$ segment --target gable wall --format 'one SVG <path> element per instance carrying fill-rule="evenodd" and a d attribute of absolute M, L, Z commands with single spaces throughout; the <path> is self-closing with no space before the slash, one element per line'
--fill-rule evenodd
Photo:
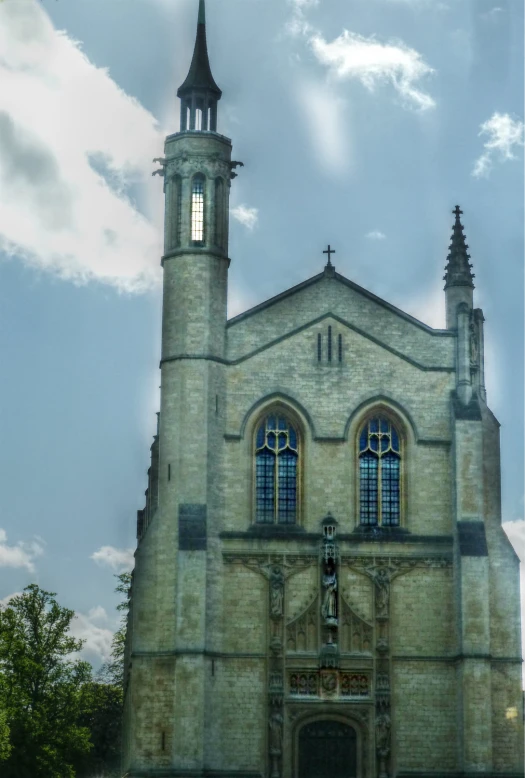
<path fill-rule="evenodd" d="M 455 338 L 448 333 L 430 330 L 390 308 L 381 301 L 369 297 L 336 278 L 325 277 L 318 281 L 245 317 L 238 317 L 229 323 L 227 329 L 227 359 L 237 360 L 309 323 L 319 317 L 329 313 L 351 324 L 395 350 L 424 365 L 454 367 Z"/>
<path fill-rule="evenodd" d="M 254 424 L 263 412 L 265 398 L 282 398 L 302 419 L 304 463 L 303 477 L 303 525 L 310 531 L 318 531 L 318 523 L 329 509 L 344 525 L 340 531 L 352 531 L 356 522 L 356 472 L 357 462 L 355 422 L 359 419 L 359 409 L 373 398 L 382 397 L 394 408 L 400 408 L 407 418 L 405 454 L 406 517 L 411 530 L 418 533 L 447 534 L 451 532 L 450 460 L 450 396 L 455 376 L 449 371 L 424 371 L 330 318 L 319 325 L 314 325 L 227 369 L 225 500 L 227 507 L 224 518 L 224 529 L 244 530 L 252 523 L 253 447 Z M 330 365 L 317 362 L 317 333 L 326 331 L 330 323 L 335 333 L 342 331 L 344 345 L 343 362 Z"/>

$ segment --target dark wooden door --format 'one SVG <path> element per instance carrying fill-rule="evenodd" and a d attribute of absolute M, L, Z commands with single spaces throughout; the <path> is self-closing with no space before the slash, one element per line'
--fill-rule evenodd
<path fill-rule="evenodd" d="M 299 732 L 299 751 L 298 778 L 357 778 L 357 742 L 355 730 L 349 725 L 339 721 L 331 720 L 320 720 L 304 725 Z"/>

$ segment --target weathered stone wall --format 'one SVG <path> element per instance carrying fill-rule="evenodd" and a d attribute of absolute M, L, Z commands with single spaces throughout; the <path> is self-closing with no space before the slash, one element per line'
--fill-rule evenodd
<path fill-rule="evenodd" d="M 451 567 L 439 568 L 417 568 L 394 579 L 392 587 L 391 610 L 392 640 L 392 655 L 421 656 L 454 656 L 459 648 L 456 632 L 453 580 Z"/>
<path fill-rule="evenodd" d="M 453 663 L 430 661 L 395 661 L 393 665 L 393 690 L 392 699 L 393 721 L 393 741 L 395 745 L 395 760 L 397 770 L 445 771 L 458 769 L 457 730 L 457 707 L 458 703 L 456 671 Z"/>

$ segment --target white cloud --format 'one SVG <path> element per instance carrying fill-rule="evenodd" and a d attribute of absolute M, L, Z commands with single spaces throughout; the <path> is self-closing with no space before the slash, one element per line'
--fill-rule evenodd
<path fill-rule="evenodd" d="M 93 623 L 99 619 L 98 613 L 105 610 L 100 606 L 95 607 L 97 608 L 92 608 L 87 616 L 81 613 L 77 613 L 71 622 L 70 631 L 73 637 L 84 640 L 85 644 L 79 653 L 84 658 L 88 660 L 99 660 L 103 662 L 107 661 L 110 657 L 113 634 L 112 630 Z"/>
<path fill-rule="evenodd" d="M 0 609 L 5 608 L 14 597 L 17 597 L 22 595 L 24 593 L 20 592 L 14 592 L 10 594 L 1 599 L 0 600 Z"/>
<path fill-rule="evenodd" d="M 44 553 L 43 542 L 39 537 L 28 543 L 20 541 L 13 545 L 9 545 L 7 541 L 7 534 L 4 529 L 0 529 L 0 567 L 24 568 L 30 572 L 35 572 L 34 560 Z"/>
<path fill-rule="evenodd" d="M 258 222 L 258 209 L 254 207 L 249 207 L 242 204 L 230 210 L 231 216 L 248 229 L 252 231 Z"/>
<path fill-rule="evenodd" d="M 79 44 L 54 28 L 41 3 L 12 1 L 0 3 L 0 250 L 35 266 L 51 271 L 76 282 L 97 279 L 128 291 L 140 291 L 159 283 L 160 234 L 126 195 L 127 185 L 148 178 L 151 182 L 152 158 L 162 152 L 162 139 L 155 118 L 133 98 L 123 92 L 104 69 L 94 66 L 82 52 Z"/>
<path fill-rule="evenodd" d="M 120 572 L 133 570 L 134 564 L 134 551 L 132 548 L 124 549 L 120 549 L 110 546 L 103 546 L 93 553 L 90 558 L 96 562 L 101 567 L 105 566 Z"/>
<path fill-rule="evenodd" d="M 310 135 L 312 151 L 321 166 L 334 177 L 340 177 L 345 175 L 349 162 L 350 129 L 349 122 L 344 119 L 347 109 L 346 102 L 332 89 L 323 84 L 312 81 L 305 81 L 298 84 L 295 93 L 305 115 Z"/>
<path fill-rule="evenodd" d="M 419 53 L 401 42 L 381 43 L 374 37 L 366 37 L 344 30 L 341 35 L 329 43 L 318 32 L 310 38 L 310 44 L 315 55 L 319 62 L 327 67 L 331 76 L 338 80 L 357 79 L 371 92 L 379 83 L 391 83 L 407 105 L 424 111 L 435 106 L 434 100 L 427 94 L 419 90 L 416 85 L 422 78 L 435 71 L 425 63 Z"/>
<path fill-rule="evenodd" d="M 91 608 L 88 613 L 88 616 L 91 621 L 98 621 L 107 622 L 109 617 L 106 611 L 101 605 Z"/>
<path fill-rule="evenodd" d="M 485 150 L 475 163 L 472 173 L 473 177 L 487 177 L 496 159 L 505 160 L 517 158 L 513 152 L 524 145 L 525 126 L 522 120 L 512 118 L 509 114 L 502 114 L 495 112 L 490 119 L 481 124 L 479 135 L 489 136 L 484 145 Z"/>
<path fill-rule="evenodd" d="M 369 232 L 364 236 L 367 238 L 373 240 L 383 240 L 387 237 L 386 236 L 385 234 L 378 230 L 374 230 Z"/>

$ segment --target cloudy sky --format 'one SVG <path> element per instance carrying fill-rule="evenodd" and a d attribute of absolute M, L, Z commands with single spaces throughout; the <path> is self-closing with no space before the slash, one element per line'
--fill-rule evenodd
<path fill-rule="evenodd" d="M 74 629 L 88 640 L 86 656 L 96 663 L 107 653 L 115 618 L 112 574 L 131 566 L 136 510 L 143 506 L 149 452 L 158 406 L 161 295 L 162 180 L 151 175 L 166 134 L 179 130 L 176 90 L 187 73 L 193 47 L 197 0 L 3 0 L 0 4 L 0 352 L 3 360 L 0 399 L 0 601 L 34 580 L 80 614 Z M 331 242 L 338 271 L 434 327 L 444 326 L 443 275 L 455 204 L 460 203 L 476 276 L 475 303 L 485 311 L 488 402 L 502 424 L 503 514 L 510 535 L 525 562 L 525 529 L 523 495 L 523 2 L 513 0 L 207 0 L 208 40 L 214 76 L 223 90 L 218 130 L 234 140 L 234 157 L 246 163 L 232 186 L 230 316 L 235 314 L 321 271 L 324 247 Z"/>

